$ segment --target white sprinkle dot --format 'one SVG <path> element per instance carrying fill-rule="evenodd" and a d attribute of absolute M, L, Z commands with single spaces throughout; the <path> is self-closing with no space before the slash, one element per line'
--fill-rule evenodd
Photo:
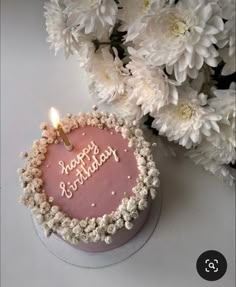
<path fill-rule="evenodd" d="M 69 182 L 66 184 L 70 185 L 72 183 Z"/>
<path fill-rule="evenodd" d="M 152 143 L 152 146 L 155 147 L 157 146 L 157 143 L 153 142 L 155 143 Z"/>
<path fill-rule="evenodd" d="M 110 132 L 111 135 L 113 135 L 113 132 Z"/>
<path fill-rule="evenodd" d="M 54 198 L 53 197 L 49 197 L 49 202 L 53 202 L 54 200 Z"/>
<path fill-rule="evenodd" d="M 24 158 L 28 157 L 28 153 L 26 152 L 21 152 L 20 154 L 20 158 Z"/>
<path fill-rule="evenodd" d="M 94 207 L 97 205 L 94 203 L 92 203 L 91 206 Z"/>
<path fill-rule="evenodd" d="M 131 176 L 128 175 L 127 178 L 130 179 L 131 179 Z"/>
<path fill-rule="evenodd" d="M 85 136 L 86 134 L 87 133 L 82 133 L 82 136 Z"/>
<path fill-rule="evenodd" d="M 48 164 L 46 165 L 47 169 L 50 165 Z"/>
<path fill-rule="evenodd" d="M 127 149 L 124 149 L 124 152 L 127 152 Z"/>
<path fill-rule="evenodd" d="M 117 193 L 114 191 L 112 191 L 111 194 L 114 195 Z"/>

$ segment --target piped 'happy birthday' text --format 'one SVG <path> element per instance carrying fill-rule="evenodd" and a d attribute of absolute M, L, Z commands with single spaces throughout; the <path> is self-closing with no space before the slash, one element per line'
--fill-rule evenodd
<path fill-rule="evenodd" d="M 113 156 L 114 160 L 119 163 L 119 158 L 116 152 L 117 151 L 110 146 L 108 146 L 101 154 L 99 148 L 92 140 L 81 152 L 77 154 L 75 158 L 71 160 L 68 164 L 65 164 L 64 161 L 58 161 L 61 168 L 61 174 L 65 174 L 67 175 L 75 169 L 77 179 L 72 183 L 66 183 L 62 181 L 60 184 L 61 196 L 64 197 L 70 198 L 73 196 L 73 192 L 78 191 L 79 185 L 83 185 L 85 181 L 89 179 L 109 158 Z"/>

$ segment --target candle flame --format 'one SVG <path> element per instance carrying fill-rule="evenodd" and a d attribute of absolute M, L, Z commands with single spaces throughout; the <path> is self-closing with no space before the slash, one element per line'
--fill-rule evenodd
<path fill-rule="evenodd" d="M 51 107 L 50 112 L 50 118 L 52 123 L 55 129 L 56 128 L 57 128 L 60 122 L 59 112 L 53 107 Z"/>

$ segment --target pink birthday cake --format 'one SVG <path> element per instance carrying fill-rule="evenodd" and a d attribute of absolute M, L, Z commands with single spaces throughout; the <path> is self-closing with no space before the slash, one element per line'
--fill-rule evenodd
<path fill-rule="evenodd" d="M 38 224 L 42 225 L 46 236 L 53 234 L 80 249 L 89 252 L 102 252 L 118 247 L 129 241 L 144 225 L 149 213 L 152 201 L 156 195 L 159 184 L 158 171 L 153 160 L 150 143 L 144 139 L 142 130 L 134 123 L 118 118 L 114 115 L 104 112 L 94 111 L 90 113 L 81 113 L 77 115 L 69 115 L 61 120 L 61 125 L 73 148 L 71 151 L 66 150 L 56 130 L 50 124 L 41 123 L 42 134 L 41 138 L 35 141 L 29 154 L 24 167 L 19 170 L 23 191 L 21 202 L 31 210 L 33 217 Z"/>

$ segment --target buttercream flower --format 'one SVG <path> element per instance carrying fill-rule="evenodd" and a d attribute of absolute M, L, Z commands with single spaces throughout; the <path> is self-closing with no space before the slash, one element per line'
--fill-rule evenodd
<path fill-rule="evenodd" d="M 109 223 L 111 219 L 109 215 L 108 214 L 104 214 L 102 217 L 102 221 L 106 224 L 108 224 Z"/>
<path fill-rule="evenodd" d="M 126 221 L 130 221 L 131 220 L 131 216 L 130 213 L 124 210 L 122 212 L 123 219 Z"/>
<path fill-rule="evenodd" d="M 211 135 L 211 131 L 214 130 L 219 133 L 220 131 L 219 127 L 217 123 L 223 117 L 216 113 L 214 109 L 208 106 L 206 106 L 207 102 L 207 96 L 202 93 L 200 94 L 196 91 L 189 87 L 184 87 L 179 90 L 179 100 L 177 105 L 172 104 L 165 106 L 159 110 L 159 112 L 155 115 L 155 119 L 153 123 L 153 127 L 157 129 L 161 135 L 165 135 L 169 141 L 175 141 L 186 148 L 190 148 L 194 145 L 200 143 L 202 139 L 202 135 L 208 136 Z"/>
<path fill-rule="evenodd" d="M 50 210 L 50 204 L 49 203 L 45 201 L 46 202 L 42 202 L 40 205 L 40 213 L 43 214 L 44 214 Z"/>
<path fill-rule="evenodd" d="M 140 194 L 143 196 L 147 196 L 148 194 L 148 189 L 145 187 L 140 190 Z"/>
<path fill-rule="evenodd" d="M 121 130 L 122 136 L 125 138 L 129 138 L 130 136 L 130 130 L 126 127 L 122 127 Z"/>
<path fill-rule="evenodd" d="M 96 95 L 101 102 L 108 102 L 108 103 L 120 98 L 124 94 L 125 90 L 125 76 L 128 72 L 123 66 L 123 62 L 119 59 L 116 48 L 113 49 L 114 55 L 110 51 L 110 47 L 103 47 L 97 51 L 87 64 L 86 69 L 89 73 L 91 83 L 89 87 L 92 94 Z"/>
<path fill-rule="evenodd" d="M 143 157 L 148 157 L 146 156 L 150 155 L 150 149 L 148 148 L 142 148 L 140 151 L 140 155 L 145 156 Z"/>
<path fill-rule="evenodd" d="M 178 82 L 184 82 L 187 76 L 192 78 L 196 78 L 199 70 L 205 62 L 210 66 L 214 67 L 217 66 L 217 61 L 218 53 L 213 45 L 217 43 L 216 35 L 224 29 L 224 24 L 220 15 L 220 9 L 217 3 L 211 2 L 204 0 L 185 0 L 177 2 L 178 4 L 168 6 L 158 10 L 155 14 L 149 17 L 145 26 L 135 40 L 136 47 L 140 54 L 144 56 L 148 63 L 159 66 L 165 65 L 168 73 L 170 74 L 174 73 L 175 77 Z"/>
<path fill-rule="evenodd" d="M 105 241 L 106 244 L 111 244 L 112 243 L 112 239 L 111 236 L 106 236 L 104 241 Z"/>
<path fill-rule="evenodd" d="M 129 230 L 131 230 L 133 227 L 133 223 L 132 223 L 128 221 L 126 221 L 125 224 L 125 228 Z"/>
<path fill-rule="evenodd" d="M 88 233 L 89 233 L 95 229 L 95 224 L 91 225 L 93 224 L 89 224 L 85 229 L 85 232 Z"/>
<path fill-rule="evenodd" d="M 157 195 L 157 189 L 155 188 L 150 188 L 150 194 L 152 199 L 155 199 Z"/>
<path fill-rule="evenodd" d="M 138 206 L 140 210 L 144 210 L 148 205 L 147 200 L 145 199 L 141 199 L 138 204 Z"/>
<path fill-rule="evenodd" d="M 47 153 L 47 149 L 46 146 L 40 146 L 39 149 L 40 153 L 45 154 Z"/>
<path fill-rule="evenodd" d="M 69 217 L 65 217 L 62 221 L 61 226 L 64 227 L 68 227 L 69 228 L 71 223 L 71 219 Z"/>
<path fill-rule="evenodd" d="M 131 197 L 128 202 L 127 205 L 127 209 L 129 212 L 134 211 L 136 210 L 137 206 L 135 199 Z"/>
<path fill-rule="evenodd" d="M 58 212 L 59 212 L 59 207 L 57 206 L 52 206 L 50 210 L 50 213 L 54 215 Z"/>
<path fill-rule="evenodd" d="M 131 212 L 131 216 L 133 219 L 137 219 L 139 216 L 139 214 L 137 210 L 135 210 Z"/>
<path fill-rule="evenodd" d="M 42 224 L 44 222 L 44 218 L 43 215 L 39 214 L 38 213 L 35 217 L 37 221 L 38 224 Z"/>
<path fill-rule="evenodd" d="M 61 221 L 65 216 L 62 212 L 58 211 L 55 215 L 55 217 L 54 218 L 59 221 Z"/>
<path fill-rule="evenodd" d="M 65 0 L 67 7 L 69 17 L 69 21 L 73 26 L 77 26 L 77 30 L 82 32 L 86 34 L 95 33 L 96 37 L 101 38 L 104 33 L 104 30 L 108 30 L 112 28 L 116 21 L 116 17 L 118 9 L 117 5 L 114 0 L 79 0 L 81 1 L 75 0 Z"/>
<path fill-rule="evenodd" d="M 121 213 L 119 211 L 115 211 L 112 215 L 112 219 L 115 221 L 121 218 Z"/>
<path fill-rule="evenodd" d="M 81 241 L 85 242 L 86 243 L 90 242 L 89 241 L 89 237 L 88 233 L 81 233 L 80 236 Z"/>
<path fill-rule="evenodd" d="M 124 225 L 124 220 L 120 218 L 116 221 L 115 225 L 119 228 L 117 229 L 121 229 Z"/>
<path fill-rule="evenodd" d="M 111 234 L 115 234 L 116 232 L 116 226 L 113 224 L 109 224 L 107 228 L 107 233 Z"/>
<path fill-rule="evenodd" d="M 94 234 L 93 242 L 98 242 L 101 238 L 101 237 L 95 230 L 95 236 Z"/>
<path fill-rule="evenodd" d="M 87 220 L 80 220 L 80 222 L 79 223 L 82 228 L 85 228 L 87 225 Z"/>
<path fill-rule="evenodd" d="M 126 66 L 130 71 L 131 75 L 127 78 L 128 92 L 128 99 L 132 102 L 136 103 L 136 105 L 140 106 L 144 115 L 151 112 L 157 111 L 163 106 L 169 103 L 177 104 L 178 99 L 178 95 L 177 90 L 174 84 L 170 81 L 161 68 L 152 66 L 146 64 L 143 58 L 139 57 L 134 51 L 133 49 L 128 49 L 131 54 L 131 60 Z"/>
<path fill-rule="evenodd" d="M 72 232 L 78 235 L 82 232 L 82 229 L 80 225 L 78 223 L 72 230 Z"/>

